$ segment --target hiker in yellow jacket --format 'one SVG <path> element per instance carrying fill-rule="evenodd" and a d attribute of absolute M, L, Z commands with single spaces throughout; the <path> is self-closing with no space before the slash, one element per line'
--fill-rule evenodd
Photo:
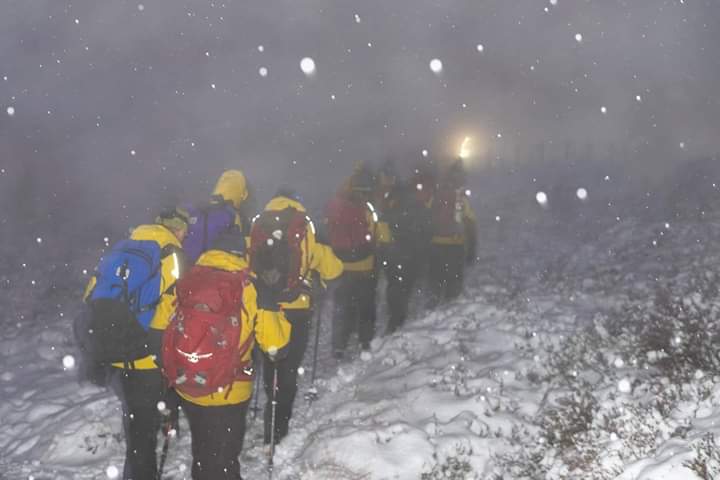
<path fill-rule="evenodd" d="M 376 312 L 376 295 L 377 281 L 376 260 L 378 237 L 378 214 L 372 202 L 375 185 L 375 181 L 371 171 L 366 168 L 356 170 L 328 205 L 326 219 L 329 243 L 335 255 L 343 261 L 343 273 L 334 292 L 334 307 L 332 338 L 333 356 L 337 359 L 343 359 L 352 330 L 356 330 L 363 358 L 369 354 L 370 344 L 375 334 Z"/>
<path fill-rule="evenodd" d="M 253 376 L 235 380 L 229 387 L 220 388 L 216 393 L 195 397 L 184 393 L 181 386 L 176 387 L 182 399 L 182 407 L 188 418 L 192 437 L 192 480 L 240 479 L 240 466 L 238 458 L 242 449 L 245 432 L 247 411 L 253 391 Z M 238 348 L 241 352 L 241 362 L 250 364 L 254 343 L 273 360 L 284 358 L 292 327 L 280 311 L 259 310 L 257 306 L 257 290 L 249 281 L 242 290 L 242 307 L 238 314 L 241 324 Z M 209 267 L 229 272 L 238 272 L 248 269 L 244 237 L 238 228 L 221 234 L 207 251 L 196 262 L 197 267 Z"/>
<path fill-rule="evenodd" d="M 130 240 L 149 241 L 156 242 L 163 251 L 160 267 L 160 297 L 157 301 L 147 334 L 148 350 L 151 354 L 132 361 L 114 363 L 110 376 L 110 385 L 122 403 L 123 421 L 126 449 L 123 479 L 152 480 L 156 478 L 157 468 L 156 454 L 157 434 L 161 426 L 162 416 L 158 408 L 158 403 L 166 400 L 167 393 L 164 381 L 157 364 L 163 332 L 167 326 L 174 311 L 175 293 L 174 286 L 183 268 L 181 243 L 187 231 L 187 214 L 181 209 L 171 209 L 163 212 L 156 220 L 156 224 L 141 225 L 134 229 L 130 236 Z M 93 275 L 86 289 L 84 298 L 88 300 L 97 284 L 97 278 Z"/>
<path fill-rule="evenodd" d="M 469 191 L 465 187 L 465 173 L 460 160 L 446 170 L 433 195 L 430 203 L 432 236 L 430 249 L 428 273 L 429 279 L 428 308 L 435 308 L 441 301 L 455 299 L 462 291 L 465 265 L 473 264 L 476 259 L 476 217 L 469 201 Z"/>
<path fill-rule="evenodd" d="M 294 402 L 297 392 L 297 374 L 306 350 L 314 305 L 312 283 L 315 276 L 322 282 L 337 278 L 343 272 L 343 265 L 328 246 L 316 242 L 315 228 L 294 191 L 288 188 L 281 188 L 256 219 L 251 230 L 250 260 L 252 270 L 257 276 L 256 286 L 260 300 L 259 308 L 280 311 L 293 327 L 285 358 L 274 363 L 265 354 L 263 365 L 263 381 L 267 400 L 264 413 L 265 443 L 270 444 L 272 437 L 277 442 L 287 435 Z M 289 236 L 299 239 L 299 245 L 275 252 L 265 246 L 279 245 Z M 277 369 L 276 412 L 274 437 L 271 426 L 274 370 Z M 267 236 L 262 236 L 264 228 L 275 219 L 279 221 L 277 230 L 274 226 Z M 289 233 L 279 226 L 288 217 L 293 231 Z M 272 253 L 272 258 L 264 258 L 267 252 Z M 287 289 L 288 281 L 293 287 Z"/>

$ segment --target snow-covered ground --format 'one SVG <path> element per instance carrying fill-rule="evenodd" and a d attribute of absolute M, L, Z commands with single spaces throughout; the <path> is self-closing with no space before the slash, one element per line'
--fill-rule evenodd
<path fill-rule="evenodd" d="M 534 203 L 535 191 L 511 208 L 507 199 L 482 206 L 480 262 L 469 272 L 466 291 L 460 299 L 433 312 L 418 311 L 401 332 L 374 340 L 371 359 L 337 363 L 329 357 L 329 308 L 323 318 L 316 402 L 298 398 L 289 436 L 276 448 L 275 479 L 452 479 L 571 478 L 647 480 L 704 478 L 683 464 L 706 452 L 707 478 L 718 478 L 718 457 L 692 446 L 720 430 L 720 382 L 713 372 L 696 370 L 687 382 L 656 365 L 673 351 L 648 352 L 623 330 L 651 309 L 658 286 L 673 285 L 681 296 L 693 290 L 692 275 L 712 274 L 720 261 L 720 250 L 713 243 L 720 233 L 720 216 L 711 213 L 660 220 L 640 220 L 629 213 L 620 220 L 592 205 L 561 218 Z M 4 260 L 2 275 L 3 333 L 0 342 L 0 479 L 109 479 L 122 467 L 123 446 L 118 403 L 112 395 L 93 386 L 78 386 L 69 354 L 74 356 L 70 326 L 84 279 L 83 270 L 92 267 L 98 250 L 78 247 L 63 253 L 67 266 L 49 241 L 18 248 Z M 250 416 L 242 467 L 245 478 L 263 478 L 267 459 L 261 441 L 261 421 Z M 181 424 L 181 436 L 171 444 L 165 478 L 189 479 L 190 448 L 187 424 Z M 310 345 L 300 393 L 309 389 L 312 349 Z M 714 299 L 690 297 L 687 302 L 700 301 L 704 312 L 715 312 Z M 694 340 L 677 328 L 677 348 Z"/>

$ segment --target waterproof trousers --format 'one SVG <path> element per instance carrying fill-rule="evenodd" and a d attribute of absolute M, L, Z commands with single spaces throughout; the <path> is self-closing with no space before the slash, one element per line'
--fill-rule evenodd
<path fill-rule="evenodd" d="M 157 470 L 157 463 L 156 452 L 158 433 L 161 427 L 162 415 L 158 408 L 158 402 L 165 400 L 165 390 L 164 381 L 159 369 L 140 370 L 114 368 L 111 377 L 111 387 L 122 403 L 123 424 L 126 446 L 123 480 L 156 480 Z"/>
<path fill-rule="evenodd" d="M 302 362 L 307 347 L 310 325 L 313 315 L 313 310 L 308 309 L 284 310 L 285 317 L 292 325 L 291 338 L 286 348 L 287 356 L 275 362 L 271 361 L 267 355 L 263 355 L 263 378 L 266 401 L 264 416 L 264 443 L 270 444 L 272 428 L 271 429 L 272 417 L 273 379 L 275 370 L 277 367 L 278 381 L 276 396 L 277 400 L 275 415 L 275 444 L 287 435 L 294 402 L 298 388 L 298 369 Z"/>
<path fill-rule="evenodd" d="M 367 272 L 360 272 L 346 271 L 341 276 L 334 292 L 334 310 L 332 330 L 332 336 L 333 352 L 336 357 L 342 357 L 346 349 L 350 337 L 353 331 L 357 331 L 360 345 L 363 350 L 367 350 L 375 334 L 376 312 L 376 299 L 377 277 L 373 271 Z"/>
<path fill-rule="evenodd" d="M 246 427 L 246 418 L 249 400 L 236 405 L 216 406 L 202 406 L 194 404 L 183 399 L 182 407 L 189 421 L 192 441 L 192 480 L 241 480 L 239 459 L 238 458 L 242 450 Z"/>
<path fill-rule="evenodd" d="M 428 308 L 436 308 L 441 302 L 451 300 L 457 297 L 461 294 L 463 286 L 463 278 L 465 262 L 465 249 L 464 245 L 452 245 L 432 244 L 429 251 L 428 284 Z"/>
<path fill-rule="evenodd" d="M 404 324 L 407 317 L 409 304 L 412 294 L 416 287 L 421 265 L 418 258 L 402 257 L 390 255 L 385 260 L 384 270 L 387 281 L 386 294 L 387 308 L 389 317 L 385 333 L 390 334 L 394 332 Z"/>

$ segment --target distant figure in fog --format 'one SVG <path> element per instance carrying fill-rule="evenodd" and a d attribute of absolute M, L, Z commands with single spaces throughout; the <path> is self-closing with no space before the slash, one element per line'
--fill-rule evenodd
<path fill-rule="evenodd" d="M 327 232 L 330 246 L 335 254 L 343 263 L 343 273 L 334 293 L 334 308 L 332 339 L 333 355 L 339 359 L 344 356 L 351 333 L 356 330 L 362 352 L 368 352 L 375 333 L 376 313 L 376 294 L 377 278 L 375 270 L 378 215 L 372 203 L 375 186 L 375 181 L 372 173 L 366 166 L 356 170 L 328 205 L 326 216 Z"/>
<path fill-rule="evenodd" d="M 378 229 L 381 248 L 382 267 L 387 279 L 386 299 L 389 316 L 385 334 L 391 334 L 404 325 L 408 312 L 409 303 L 413 293 L 417 289 L 430 246 L 430 210 L 418 192 L 418 185 L 422 185 L 425 180 L 417 176 L 410 181 L 398 182 L 384 195 L 384 201 L 381 207 Z"/>
<path fill-rule="evenodd" d="M 457 160 L 444 172 L 430 201 L 431 225 L 432 238 L 429 253 L 428 286 L 428 308 L 435 308 L 440 302 L 456 298 L 462 291 L 465 265 L 474 263 L 476 259 L 476 223 L 475 214 L 469 202 L 470 191 L 465 188 L 465 172 L 461 160 Z"/>
<path fill-rule="evenodd" d="M 245 212 L 245 206 L 249 196 L 246 178 L 241 170 L 227 170 L 219 177 L 209 202 L 202 204 L 184 206 L 190 217 L 190 225 L 188 234 L 183 243 L 184 252 L 189 262 L 194 263 L 212 244 L 218 235 L 236 225 L 247 235 L 249 231 L 249 219 Z"/>

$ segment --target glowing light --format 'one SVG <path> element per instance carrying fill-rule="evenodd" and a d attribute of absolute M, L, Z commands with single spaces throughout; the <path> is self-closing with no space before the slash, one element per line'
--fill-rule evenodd
<path fill-rule="evenodd" d="M 470 157 L 472 153 L 471 148 L 472 139 L 470 137 L 466 136 L 463 141 L 460 148 L 459 153 L 459 157 L 464 160 Z"/>

